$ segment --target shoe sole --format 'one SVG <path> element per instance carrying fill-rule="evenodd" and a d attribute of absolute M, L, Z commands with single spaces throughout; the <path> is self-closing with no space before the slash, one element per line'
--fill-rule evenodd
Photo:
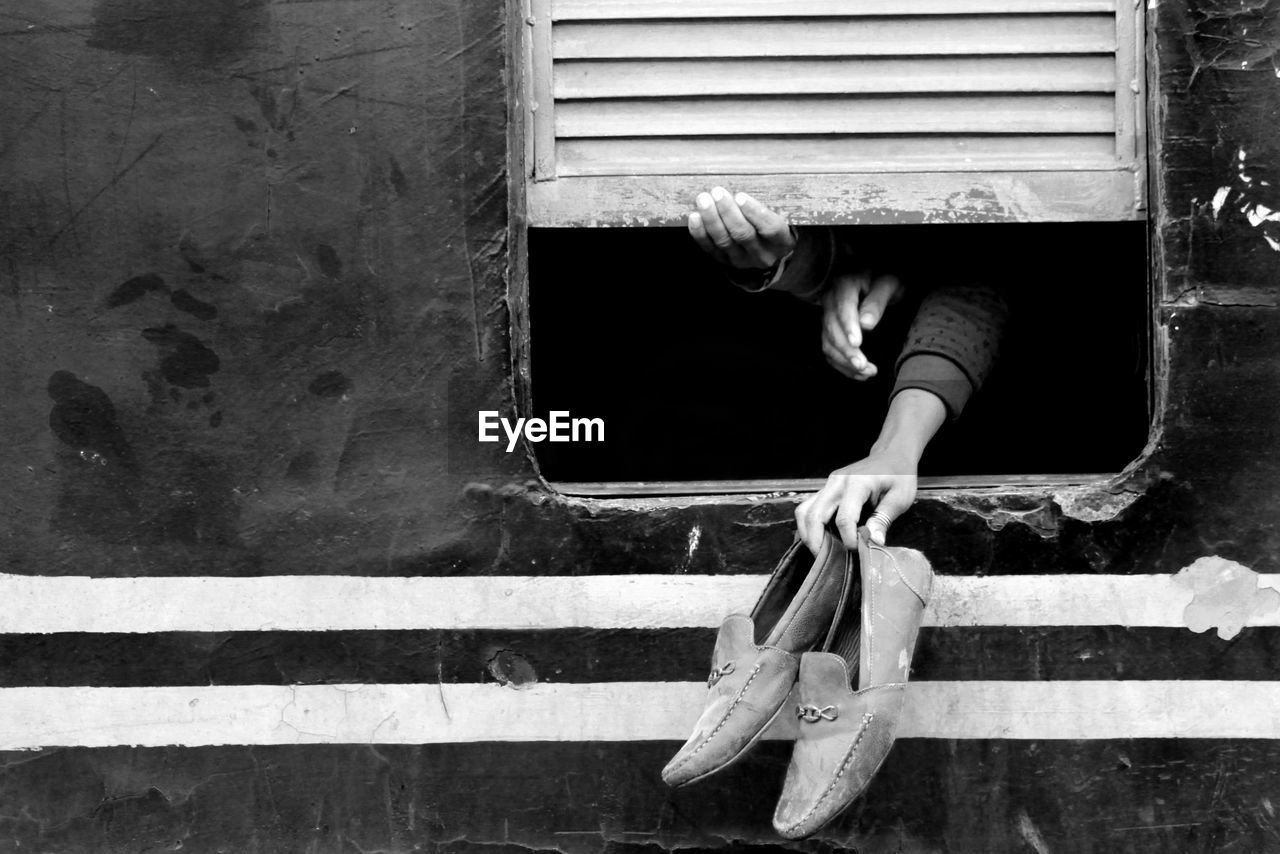
<path fill-rule="evenodd" d="M 682 788 L 698 782 L 729 767 L 738 761 L 753 748 L 767 730 L 772 726 L 787 704 L 787 698 L 782 702 L 765 724 L 741 749 L 724 763 L 684 782 L 677 784 L 672 788 Z"/>

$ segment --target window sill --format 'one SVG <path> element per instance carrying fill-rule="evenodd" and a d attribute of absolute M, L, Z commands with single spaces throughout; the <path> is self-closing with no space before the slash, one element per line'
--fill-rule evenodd
<path fill-rule="evenodd" d="M 796 224 L 873 224 L 915 222 L 1028 222 L 1123 221 L 1143 218 L 1143 176 L 1130 165 L 1118 163 L 1107 169 L 1032 171 L 854 173 L 811 175 L 715 175 L 566 177 L 529 184 L 527 202 L 529 224 L 538 227 L 647 226 L 684 225 L 690 202 L 699 191 L 719 183 L 769 199 Z"/>
<path fill-rule="evenodd" d="M 549 488 L 562 496 L 580 498 L 638 498 L 694 496 L 761 495 L 815 492 L 823 486 L 824 479 L 769 479 L 759 480 L 682 481 L 548 482 Z M 1102 485 L 1114 479 L 1118 474 L 1087 473 L 1083 474 L 1053 474 L 927 477 L 919 478 L 919 488 L 922 493 L 947 491 L 1022 488 L 1054 488 Z"/>

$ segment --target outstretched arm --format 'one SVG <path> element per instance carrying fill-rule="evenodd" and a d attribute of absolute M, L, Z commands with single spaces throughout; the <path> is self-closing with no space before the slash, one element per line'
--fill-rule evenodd
<path fill-rule="evenodd" d="M 853 548 L 859 521 L 866 509 L 876 513 L 866 522 L 874 541 L 883 545 L 888 527 L 911 506 L 916 496 L 918 464 L 925 448 L 946 420 L 958 417 L 973 392 L 980 387 L 992 367 L 1008 310 L 998 291 L 987 287 L 967 286 L 936 290 L 925 297 L 913 322 L 901 357 L 889 408 L 878 438 L 867 457 L 832 473 L 820 490 L 797 506 L 796 515 L 800 536 L 814 551 L 820 546 L 824 524 L 834 519 L 845 543 Z"/>

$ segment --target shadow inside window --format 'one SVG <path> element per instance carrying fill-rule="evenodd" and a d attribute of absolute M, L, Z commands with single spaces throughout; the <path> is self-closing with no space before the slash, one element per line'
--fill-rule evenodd
<path fill-rule="evenodd" d="M 864 348 L 881 373 L 866 384 L 844 378 L 826 363 L 820 348 L 820 309 L 780 293 L 747 294 L 730 284 L 681 229 L 531 229 L 530 239 L 531 384 L 535 416 L 566 409 L 574 417 L 602 417 L 606 426 L 604 443 L 541 443 L 534 445 L 544 476 L 553 481 L 648 481 L 820 477 L 863 456 L 878 432 L 892 384 L 892 366 L 911 317 L 909 311 L 889 311 Z M 1139 454 L 1149 434 L 1147 225 L 1126 223 L 871 226 L 851 228 L 847 235 L 875 270 L 901 273 L 908 286 L 918 288 L 968 277 L 1000 287 L 1010 307 L 1009 323 L 996 369 L 959 420 L 944 426 L 921 462 L 921 475 L 1067 474 L 1118 471 Z"/>

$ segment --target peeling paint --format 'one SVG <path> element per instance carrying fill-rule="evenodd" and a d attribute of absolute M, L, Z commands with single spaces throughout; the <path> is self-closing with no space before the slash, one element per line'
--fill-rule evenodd
<path fill-rule="evenodd" d="M 1212 200 L 1212 209 L 1214 218 L 1217 219 L 1226 200 L 1232 189 L 1230 185 L 1225 185 L 1218 188 Z"/>
<path fill-rule="evenodd" d="M 1251 228 L 1258 229 L 1268 247 L 1274 251 L 1280 252 L 1280 211 L 1275 210 L 1280 204 L 1272 197 L 1270 205 L 1257 199 L 1258 192 L 1266 193 L 1261 188 L 1270 186 L 1269 181 L 1257 179 L 1249 163 L 1247 151 L 1241 147 L 1236 150 L 1232 164 L 1235 174 L 1229 183 L 1219 187 L 1212 200 L 1211 207 L 1214 220 L 1219 220 L 1225 207 L 1230 203 L 1231 208 L 1238 211 Z"/>
<path fill-rule="evenodd" d="M 994 493 L 973 495 L 961 494 L 939 496 L 940 501 L 953 509 L 980 516 L 990 531 L 999 532 L 1012 523 L 1019 523 L 1028 527 L 1042 538 L 1051 539 L 1058 534 L 1059 520 L 1053 509 L 1050 499 L 1042 495 Z"/>
<path fill-rule="evenodd" d="M 686 559 L 692 560 L 701 540 L 702 533 L 702 529 L 700 525 L 695 525 L 690 529 Z"/>
<path fill-rule="evenodd" d="M 1198 634 L 1216 626 L 1218 636 L 1224 640 L 1235 638 L 1251 618 L 1272 613 L 1280 608 L 1280 592 L 1270 587 L 1260 587 L 1258 573 L 1236 562 L 1214 555 L 1199 558 L 1178 572 L 1174 577 L 1175 581 L 1193 592 L 1193 596 L 1184 613 L 1187 627 Z"/>
<path fill-rule="evenodd" d="M 490 655 L 487 662 L 488 672 L 502 685 L 518 689 L 530 687 L 538 682 L 537 674 L 532 664 L 520 653 L 507 649 L 500 649 Z"/>
<path fill-rule="evenodd" d="M 1024 842 L 1038 854 L 1049 854 L 1049 849 L 1043 836 L 1025 810 L 1019 810 L 1018 817 L 1018 831 Z"/>
<path fill-rule="evenodd" d="M 1126 491 L 1112 492 L 1099 490 L 1095 488 L 1075 488 L 1055 492 L 1053 498 L 1064 516 L 1088 523 L 1106 522 L 1114 520 L 1140 497 L 1141 491 Z"/>

